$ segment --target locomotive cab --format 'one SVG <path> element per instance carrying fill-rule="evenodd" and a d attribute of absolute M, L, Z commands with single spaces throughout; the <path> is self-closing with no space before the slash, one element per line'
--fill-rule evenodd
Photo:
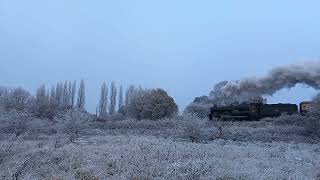
<path fill-rule="evenodd" d="M 305 102 L 301 102 L 300 105 L 300 111 L 301 115 L 306 116 L 310 110 L 312 105 L 312 102 L 310 101 L 303 101 Z"/>

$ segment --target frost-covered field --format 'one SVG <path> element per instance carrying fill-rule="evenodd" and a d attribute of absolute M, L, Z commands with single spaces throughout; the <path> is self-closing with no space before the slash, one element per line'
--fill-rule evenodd
<path fill-rule="evenodd" d="M 115 122 L 108 121 L 104 122 L 98 122 L 85 118 L 78 122 L 69 123 L 30 118 L 29 123 L 24 124 L 19 121 L 13 124 L 8 123 L 8 120 L 19 119 L 28 119 L 28 115 L 6 114 L 1 114 L 1 124 L 0 179 L 137 179 L 271 179 L 317 179 L 320 175 L 320 145 L 317 139 L 308 135 L 299 124 L 291 123 L 284 123 L 295 117 L 282 117 L 282 119 L 269 119 L 259 122 L 214 123 L 190 117 L 180 118 L 172 120 L 150 121 L 141 121 L 127 120 Z M 217 126 L 222 127 L 222 132 L 217 130 Z M 19 132 L 17 137 L 10 132 Z M 73 131 L 66 130 L 66 126 Z M 198 121 L 195 124 L 192 120 Z"/>
<path fill-rule="evenodd" d="M 176 142 L 169 139 L 157 138 L 150 136 L 140 136 L 106 135 L 104 136 L 98 136 L 86 137 L 79 139 L 73 143 L 67 144 L 59 148 L 55 148 L 51 141 L 25 141 L 15 144 L 18 153 L 11 152 L 15 154 L 5 161 L 1 167 L 1 173 L 4 179 L 8 178 L 15 173 L 21 172 L 15 175 L 22 179 L 41 179 L 45 178 L 54 179 L 68 179 L 90 177 L 94 179 L 167 179 L 286 179 L 314 179 L 319 175 L 320 161 L 320 148 L 319 144 L 262 143 L 247 143 L 224 140 L 216 140 L 207 144 L 183 142 Z"/>

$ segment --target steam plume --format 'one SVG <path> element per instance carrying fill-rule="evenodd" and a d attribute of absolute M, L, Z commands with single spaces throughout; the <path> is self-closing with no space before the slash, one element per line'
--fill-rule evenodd
<path fill-rule="evenodd" d="M 243 102 L 253 97 L 260 97 L 264 95 L 272 95 L 276 92 L 284 88 L 291 88 L 298 84 L 303 84 L 313 88 L 317 90 L 320 89 L 320 61 L 307 61 L 283 67 L 279 67 L 272 70 L 267 76 L 260 78 L 252 77 L 254 78 L 246 78 L 239 81 L 232 82 L 228 82 L 225 86 L 221 88 L 221 93 L 223 97 L 235 99 L 239 102 Z"/>

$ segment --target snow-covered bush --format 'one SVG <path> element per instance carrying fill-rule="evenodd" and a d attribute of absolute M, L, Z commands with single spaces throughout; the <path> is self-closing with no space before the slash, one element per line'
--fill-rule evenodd
<path fill-rule="evenodd" d="M 317 101 L 317 100 L 313 102 L 312 105 L 308 114 L 308 118 L 306 119 L 305 126 L 307 130 L 308 131 L 319 137 L 320 137 L 320 101 Z"/>
<path fill-rule="evenodd" d="M 210 109 L 212 106 L 212 104 L 206 104 L 193 102 L 194 103 L 189 104 L 186 108 L 185 111 L 185 113 L 189 113 L 196 116 L 200 118 L 204 118 L 208 117 L 209 113 L 210 113 Z"/>
<path fill-rule="evenodd" d="M 8 88 L 0 86 L 0 108 L 4 108 L 5 101 L 8 96 L 9 92 Z"/>
<path fill-rule="evenodd" d="M 7 110 L 19 110 L 17 111 L 25 110 L 30 106 L 32 98 L 29 92 L 21 88 L 16 88 L 10 91 L 6 89 L 0 90 L 3 92 L 0 92 L 1 103 L 3 107 Z"/>
<path fill-rule="evenodd" d="M 205 144 L 198 144 L 148 136 L 103 135 L 103 136 L 86 137 L 81 144 L 67 144 L 60 148 L 54 149 L 47 146 L 46 142 L 43 148 L 36 147 L 34 142 L 25 142 L 19 146 L 25 151 L 18 151 L 3 162 L 0 166 L 0 179 L 12 179 L 12 175 L 18 175 L 18 179 L 75 179 L 79 178 L 106 179 L 141 179 L 145 178 L 156 179 L 275 179 L 316 179 L 320 167 L 319 145 L 315 144 L 275 143 L 246 143 L 222 140 L 218 140 Z"/>
<path fill-rule="evenodd" d="M 184 113 L 191 114 L 200 118 L 204 118 L 208 117 L 209 113 L 210 113 L 210 109 L 213 105 L 213 101 L 207 96 L 199 96 L 201 97 L 196 97 L 192 103 L 191 103 L 185 108 Z"/>
<path fill-rule="evenodd" d="M 15 135 L 7 137 L 6 137 L 4 141 L 1 141 L 0 146 L 0 166 L 4 160 L 9 157 L 9 156 L 12 152 L 15 145 L 16 143 L 17 145 L 18 139 Z"/>
<path fill-rule="evenodd" d="M 38 88 L 36 97 L 31 96 L 29 92 L 21 88 L 17 88 L 12 90 L 5 89 L 5 90 L 2 89 L 0 93 L 0 100 L 2 106 L 7 110 L 27 111 L 32 113 L 38 117 L 44 117 L 52 119 L 55 114 L 56 114 L 57 110 L 57 106 L 50 99 L 49 95 L 49 91 L 46 91 L 45 86 L 40 86 L 42 87 Z"/>
<path fill-rule="evenodd" d="M 178 120 L 179 126 L 182 130 L 182 134 L 181 134 L 183 138 L 188 139 L 192 142 L 196 142 L 197 143 L 207 140 L 211 139 L 211 138 L 213 134 L 212 129 L 208 128 L 207 121 L 208 123 L 207 119 L 201 118 L 198 117 L 190 114 L 185 114 L 181 117 L 182 118 Z"/>
<path fill-rule="evenodd" d="M 57 108 L 58 108 L 57 104 L 53 103 L 53 101 L 50 101 L 49 91 L 46 91 L 45 86 L 43 85 L 37 89 L 36 97 L 32 103 L 30 110 L 34 115 L 38 117 L 45 118 L 53 119 L 53 118 L 56 114 L 58 110 Z"/>
<path fill-rule="evenodd" d="M 119 113 L 114 113 L 113 115 L 109 115 L 108 118 L 109 119 L 115 121 L 119 121 L 127 119 L 126 118 L 123 114 Z"/>
<path fill-rule="evenodd" d="M 150 90 L 139 90 L 131 101 L 130 103 L 125 105 L 125 111 L 128 116 L 139 120 L 144 119 L 148 119 L 155 120 L 168 117 L 172 117 L 177 114 L 178 108 L 176 104 L 175 105 L 174 99 L 167 94 L 167 92 L 161 89 L 152 89 Z"/>
<path fill-rule="evenodd" d="M 307 131 L 312 134 L 317 136 L 320 137 L 320 93 L 319 93 L 314 97 L 309 110 L 308 111 L 307 117 L 305 120 L 304 125 Z"/>
<path fill-rule="evenodd" d="M 53 119 L 56 114 L 57 114 L 58 110 L 56 107 L 49 102 L 43 103 L 34 102 L 30 109 L 30 110 L 36 117 L 43 118 Z"/>
<path fill-rule="evenodd" d="M 13 110 L 11 111 L 1 111 L 0 114 L 0 133 L 13 134 L 16 136 L 19 136 L 29 131 L 30 127 L 28 127 L 29 116 L 25 113 Z"/>
<path fill-rule="evenodd" d="M 91 173 L 87 171 L 77 171 L 75 177 L 76 179 L 81 180 L 98 180 L 100 179 Z"/>
<path fill-rule="evenodd" d="M 80 137 L 81 134 L 87 133 L 88 132 L 84 132 L 88 130 L 88 124 L 84 122 L 84 121 L 86 117 L 79 111 L 70 111 L 69 113 L 64 115 L 60 121 L 58 125 L 58 133 L 62 134 L 67 135 L 70 141 L 70 142 L 74 142 L 76 138 Z"/>
<path fill-rule="evenodd" d="M 127 119 L 119 121 L 116 121 L 111 119 L 101 122 L 94 122 L 91 126 L 101 129 L 106 130 L 113 130 L 116 132 L 125 132 L 129 131 L 134 132 L 148 132 L 151 134 L 156 131 L 160 133 L 162 134 L 160 135 L 167 135 L 170 133 L 167 131 L 174 131 L 177 127 L 177 123 L 176 119 L 170 118 L 165 118 L 156 121 L 152 121 L 144 119 L 140 120 L 132 119 Z M 174 132 L 175 134 L 178 132 Z"/>
<path fill-rule="evenodd" d="M 303 116 L 299 114 L 294 114 L 290 115 L 284 115 L 277 117 L 268 117 L 261 120 L 263 122 L 271 122 L 275 125 L 290 125 L 303 126 L 305 123 L 306 118 Z"/>

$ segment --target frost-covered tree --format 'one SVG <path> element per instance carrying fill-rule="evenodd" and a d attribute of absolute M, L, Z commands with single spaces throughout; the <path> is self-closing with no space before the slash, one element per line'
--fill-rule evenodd
<path fill-rule="evenodd" d="M 81 80 L 80 85 L 78 92 L 77 107 L 78 108 L 84 110 L 85 108 L 85 85 L 84 80 Z"/>
<path fill-rule="evenodd" d="M 121 84 L 119 91 L 118 106 L 118 111 L 120 111 L 122 109 L 123 105 L 123 87 Z"/>
<path fill-rule="evenodd" d="M 192 103 L 191 103 L 185 108 L 184 113 L 190 114 L 196 116 L 200 118 L 203 118 L 208 117 L 209 112 L 211 107 L 214 105 L 214 101 L 212 100 L 207 96 L 199 96 L 201 97 L 196 97 Z"/>
<path fill-rule="evenodd" d="M 62 110 L 63 108 L 63 84 L 62 82 L 58 82 L 56 86 L 56 94 L 55 92 L 56 96 L 56 106 L 60 109 Z"/>
<path fill-rule="evenodd" d="M 68 109 L 69 103 L 69 94 L 68 81 L 65 81 L 63 88 L 63 109 Z"/>
<path fill-rule="evenodd" d="M 0 87 L 0 106 L 4 106 L 5 101 L 6 97 L 8 97 L 9 92 L 8 88 L 2 87 Z"/>
<path fill-rule="evenodd" d="M 46 92 L 46 96 L 45 97 L 46 103 L 50 104 L 50 90 L 49 90 L 47 91 Z"/>
<path fill-rule="evenodd" d="M 72 107 L 72 84 L 69 80 L 68 85 L 68 107 L 66 108 L 71 109 Z"/>
<path fill-rule="evenodd" d="M 130 103 L 134 98 L 135 89 L 136 89 L 134 85 L 130 85 L 127 89 L 126 91 L 125 100 L 125 105 L 131 104 Z"/>
<path fill-rule="evenodd" d="M 3 96 L 8 94 L 8 89 L 4 87 L 0 86 L 0 97 L 4 97 Z"/>
<path fill-rule="evenodd" d="M 57 111 L 57 106 L 53 104 L 51 100 L 49 99 L 51 98 L 53 93 L 50 93 L 50 91 L 46 91 L 45 85 L 41 85 L 37 90 L 36 95 L 36 99 L 31 109 L 31 113 L 32 111 L 36 116 L 43 117 L 51 119 L 54 117 Z"/>
<path fill-rule="evenodd" d="M 46 103 L 47 99 L 46 98 L 46 90 L 45 85 L 41 85 L 37 90 L 36 95 L 36 101 L 38 104 L 42 104 Z"/>
<path fill-rule="evenodd" d="M 104 82 L 101 87 L 100 99 L 98 109 L 98 115 L 102 117 L 105 117 L 107 115 L 108 101 L 108 87 L 105 82 Z"/>
<path fill-rule="evenodd" d="M 22 88 L 19 87 L 14 89 L 5 96 L 4 97 L 4 104 L 6 109 L 15 109 L 20 111 L 21 110 L 25 110 L 29 104 L 27 103 L 30 103 L 30 99 L 31 97 L 30 93 Z"/>
<path fill-rule="evenodd" d="M 314 97 L 312 103 L 311 107 L 308 113 L 308 118 L 305 123 L 305 124 L 307 131 L 308 131 L 319 137 L 320 137 L 320 93 Z"/>
<path fill-rule="evenodd" d="M 159 89 L 143 90 L 142 88 L 138 88 L 134 90 L 134 96 L 132 100 L 126 105 L 125 106 L 126 115 L 139 120 L 144 119 L 149 119 L 154 120 L 173 116 L 178 112 L 178 108 L 173 99 L 173 98 L 168 95 L 166 91 Z"/>
<path fill-rule="evenodd" d="M 113 115 L 115 113 L 117 96 L 117 90 L 115 82 L 114 81 L 111 83 L 110 92 L 110 102 L 109 111 L 110 115 Z"/>
<path fill-rule="evenodd" d="M 55 106 L 57 106 L 56 99 L 56 91 L 54 86 L 52 86 L 50 93 L 50 98 L 49 99 L 51 104 Z"/>
<path fill-rule="evenodd" d="M 55 88 L 55 93 L 54 91 L 55 99 L 55 103 L 54 103 L 60 110 L 64 110 L 73 108 L 75 104 L 76 88 L 76 82 L 75 80 L 72 84 L 70 81 L 65 81 L 64 83 L 60 82 L 58 82 Z M 53 94 L 53 90 L 52 89 L 50 94 Z"/>
<path fill-rule="evenodd" d="M 75 104 L 76 89 L 76 81 L 74 81 L 72 85 L 71 96 L 71 107 L 73 108 Z"/>

